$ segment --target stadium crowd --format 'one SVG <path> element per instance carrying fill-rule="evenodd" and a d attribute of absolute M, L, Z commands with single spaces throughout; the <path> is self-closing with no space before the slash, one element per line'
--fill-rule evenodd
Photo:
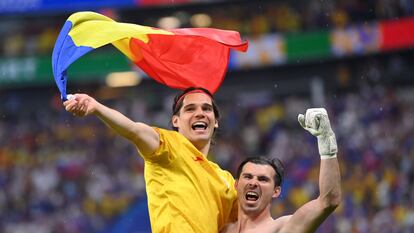
<path fill-rule="evenodd" d="M 102 232 L 136 201 L 145 196 L 145 187 L 143 177 L 143 161 L 129 143 L 107 130 L 105 126 L 92 117 L 83 119 L 74 118 L 64 110 L 56 90 L 39 89 L 5 90 L 0 93 L 0 231 L 6 233 L 95 233 Z M 324 107 L 328 110 L 338 141 L 344 199 L 340 207 L 321 227 L 319 233 L 411 233 L 414 226 L 414 92 L 411 86 L 392 87 L 384 85 L 367 86 L 363 85 L 356 90 L 326 94 Z M 276 201 L 272 212 L 275 216 L 290 213 L 307 200 L 316 195 L 319 158 L 314 137 L 302 129 L 297 122 L 297 114 L 312 106 L 309 96 L 292 95 L 281 97 L 269 92 L 247 93 L 241 90 L 235 96 L 223 96 L 219 91 L 218 101 L 223 117 L 211 155 L 212 159 L 233 173 L 244 157 L 255 155 L 277 156 L 285 163 L 287 175 L 283 186 L 282 197 Z M 250 36 L 278 32 L 293 32 L 345 26 L 350 24 L 382 19 L 392 19 L 414 14 L 414 0 L 348 1 L 327 1 L 313 0 L 303 4 L 299 1 L 265 1 L 255 7 L 232 5 L 230 9 L 219 6 L 206 8 L 206 12 L 213 17 L 212 27 L 236 30 Z M 30 18 L 31 23 L 12 17 L 0 21 L 0 55 L 7 58 L 35 55 L 50 56 L 57 35 L 65 19 L 51 20 L 47 17 Z M 161 104 L 158 94 L 137 87 L 129 89 L 120 97 L 102 100 L 132 119 L 163 127 L 169 127 L 171 96 L 163 96 Z M 141 24 L 154 21 L 141 19 Z"/>
<path fill-rule="evenodd" d="M 93 118 L 78 119 L 65 112 L 57 95 L 47 93 L 39 94 L 34 91 L 31 95 L 39 95 L 30 101 L 23 95 L 7 95 L 1 105 L 0 132 L 0 226 L 7 233 L 44 232 L 74 233 L 87 232 L 101 232 L 135 201 L 145 195 L 142 160 L 128 142 L 112 134 L 104 125 Z M 344 200 L 340 207 L 321 228 L 319 232 L 358 233 L 409 233 L 414 227 L 414 100 L 411 89 L 400 89 L 378 86 L 362 88 L 359 93 L 349 92 L 326 97 L 326 103 L 338 140 L 343 183 Z M 275 216 L 291 212 L 310 198 L 316 196 L 319 158 L 314 137 L 300 128 L 296 120 L 297 114 L 312 105 L 307 97 L 291 96 L 280 98 L 272 97 L 272 93 L 256 93 L 267 98 L 252 98 L 241 92 L 235 99 L 219 98 L 219 104 L 224 116 L 211 155 L 222 167 L 234 172 L 240 161 L 247 156 L 256 155 L 278 156 L 285 164 L 287 173 L 281 200 L 277 199 L 272 212 Z M 112 106 L 134 119 L 168 128 L 169 108 L 152 106 L 148 99 L 137 98 L 134 94 L 106 101 Z M 149 99 L 154 98 L 156 94 L 147 93 Z M 166 97 L 164 101 L 166 107 L 171 99 Z"/>
<path fill-rule="evenodd" d="M 354 24 L 358 24 L 385 19 L 396 19 L 414 14 L 414 1 L 408 0 L 391 1 L 387 0 L 371 1 L 346 1 L 342 0 L 328 1 L 313 0 L 309 1 L 303 0 L 299 1 L 261 1 L 260 3 L 248 1 L 242 1 L 238 3 L 214 4 L 208 7 L 199 7 L 195 4 L 191 7 L 173 8 L 167 11 L 158 11 L 150 8 L 122 10 L 103 9 L 98 11 L 118 21 L 158 27 L 157 22 L 159 18 L 166 16 L 177 16 L 181 21 L 180 27 L 192 27 L 190 16 L 197 13 L 206 13 L 212 20 L 210 27 L 240 31 L 243 36 L 254 36 L 278 32 L 283 33 L 307 31 L 344 27 Z M 47 17 L 40 17 L 24 16 L 19 18 L 4 16 L 0 23 L 0 45 L 0 53 L 6 56 L 14 57 L 24 55 L 50 55 L 57 36 L 69 12 L 59 14 L 54 13 Z"/>

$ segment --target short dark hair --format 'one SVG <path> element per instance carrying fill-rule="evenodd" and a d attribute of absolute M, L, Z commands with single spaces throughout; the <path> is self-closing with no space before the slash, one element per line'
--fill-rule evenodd
<path fill-rule="evenodd" d="M 274 179 L 275 181 L 275 186 L 281 186 L 281 185 L 283 181 L 285 171 L 284 166 L 280 159 L 276 158 L 271 159 L 263 156 L 258 156 L 260 157 L 249 157 L 242 162 L 239 166 L 237 172 L 237 179 L 239 179 L 244 166 L 246 164 L 250 162 L 251 163 L 263 165 L 269 165 L 274 169 L 275 173 Z"/>
<path fill-rule="evenodd" d="M 185 95 L 192 92 L 201 92 L 206 94 L 211 98 L 212 102 L 213 110 L 215 117 L 217 121 L 220 119 L 220 113 L 218 107 L 215 102 L 212 93 L 206 89 L 201 87 L 190 87 L 186 89 L 179 93 L 175 96 L 172 108 L 172 115 L 179 115 L 180 113 L 180 109 L 182 108 Z M 179 129 L 176 127 L 172 126 L 173 129 L 177 131 Z"/>

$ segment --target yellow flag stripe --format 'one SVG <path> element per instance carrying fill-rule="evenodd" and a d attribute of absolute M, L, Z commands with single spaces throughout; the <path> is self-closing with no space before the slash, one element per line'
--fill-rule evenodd
<path fill-rule="evenodd" d="M 130 38 L 138 39 L 148 44 L 148 34 L 158 34 L 173 35 L 173 33 L 168 31 L 158 29 L 154 29 L 150 27 L 126 23 L 118 23 L 107 17 L 93 12 L 80 12 L 72 15 L 68 20 L 72 22 L 72 28 L 69 34 L 76 46 L 87 46 L 95 49 L 107 44 L 112 43 L 126 55 L 131 58 L 132 55 L 129 51 L 129 42 Z"/>

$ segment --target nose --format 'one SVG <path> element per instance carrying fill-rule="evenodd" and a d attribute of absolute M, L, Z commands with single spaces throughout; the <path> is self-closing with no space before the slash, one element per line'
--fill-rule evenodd
<path fill-rule="evenodd" d="M 200 107 L 198 108 L 197 109 L 196 107 L 195 114 L 197 117 L 201 117 L 205 116 L 203 109 Z"/>
<path fill-rule="evenodd" d="M 248 181 L 247 186 L 250 188 L 255 188 L 259 185 L 258 184 L 256 179 L 252 179 Z"/>

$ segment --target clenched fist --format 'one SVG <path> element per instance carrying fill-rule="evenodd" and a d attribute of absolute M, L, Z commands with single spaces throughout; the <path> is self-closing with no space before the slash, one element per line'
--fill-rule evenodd
<path fill-rule="evenodd" d="M 317 137 L 318 141 L 318 145 L 319 153 L 322 159 L 332 158 L 336 156 L 338 150 L 337 148 L 337 144 L 335 135 L 331 127 L 327 112 L 324 108 L 310 108 L 312 109 L 307 109 L 305 115 L 301 114 L 298 115 L 298 120 L 301 126 L 308 131 L 313 135 Z"/>

